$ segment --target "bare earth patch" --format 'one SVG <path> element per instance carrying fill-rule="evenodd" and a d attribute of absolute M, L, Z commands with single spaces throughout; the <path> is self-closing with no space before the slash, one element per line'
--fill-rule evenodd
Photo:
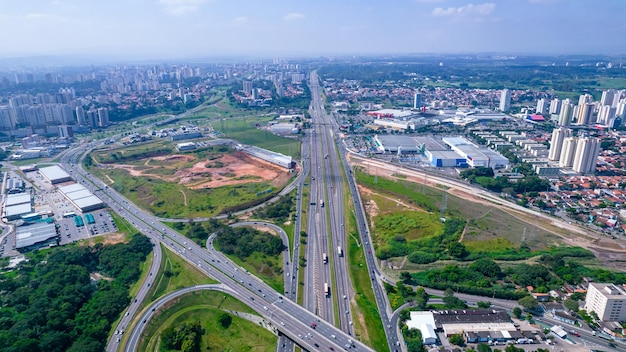
<path fill-rule="evenodd" d="M 160 179 L 167 182 L 173 182 L 186 185 L 189 189 L 217 188 L 230 185 L 243 184 L 254 182 L 266 182 L 275 187 L 281 187 L 292 177 L 288 170 L 256 158 L 240 151 L 230 154 L 226 154 L 217 159 L 198 161 L 194 156 L 177 154 L 173 155 L 148 158 L 142 165 L 150 168 L 139 170 L 135 165 L 121 164 L 111 165 L 112 168 L 124 170 L 134 177 L 150 177 Z M 168 164 L 188 163 L 197 161 L 192 167 L 179 169 Z M 152 170 L 167 169 L 172 170 L 173 175 L 162 175 Z M 209 164 L 214 165 L 223 165 L 219 167 L 205 167 Z"/>

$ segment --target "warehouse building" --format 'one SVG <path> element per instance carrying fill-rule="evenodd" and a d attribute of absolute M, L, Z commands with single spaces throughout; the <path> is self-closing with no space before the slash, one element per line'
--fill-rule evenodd
<path fill-rule="evenodd" d="M 378 150 L 383 153 L 411 154 L 417 154 L 422 153 L 423 149 L 423 145 L 419 145 L 413 138 L 408 136 L 394 135 L 376 135 L 374 138 L 374 142 Z"/>
<path fill-rule="evenodd" d="M 509 163 L 508 159 L 497 152 L 486 148 L 480 148 L 462 137 L 445 137 L 441 140 L 463 158 L 466 159 L 467 164 L 472 167 L 490 167 L 494 169 L 502 169 L 508 167 Z"/>
<path fill-rule="evenodd" d="M 58 244 L 59 236 L 56 230 L 56 225 L 53 223 L 40 223 L 32 225 L 17 227 L 16 232 L 16 236 L 15 249 L 21 252 L 23 252 Z"/>
<path fill-rule="evenodd" d="M 54 185 L 59 183 L 71 181 L 72 179 L 70 175 L 58 165 L 51 166 L 38 169 L 42 176 L 49 182 Z"/>
<path fill-rule="evenodd" d="M 176 149 L 179 151 L 187 151 L 196 149 L 196 143 L 192 142 L 183 142 L 185 143 L 180 143 L 176 144 Z"/>
<path fill-rule="evenodd" d="M 454 151 L 450 150 L 426 150 L 425 155 L 433 166 L 438 167 L 456 167 L 467 168 L 468 164 L 466 159 L 462 157 Z"/>
<path fill-rule="evenodd" d="M 24 191 L 25 189 L 25 185 L 23 180 L 18 178 L 8 178 L 6 184 L 6 192 L 9 194 L 20 193 Z"/>
<path fill-rule="evenodd" d="M 293 169 L 295 166 L 295 162 L 293 162 L 292 157 L 271 151 L 261 148 L 253 146 L 239 144 L 236 148 L 252 156 L 276 165 L 289 169 Z"/>
<path fill-rule="evenodd" d="M 422 339 L 423 344 L 428 345 L 432 345 L 437 343 L 437 336 L 435 330 L 435 324 L 434 317 L 432 312 L 422 311 L 410 311 L 410 319 L 406 321 L 406 324 L 409 329 L 413 328 L 421 331 Z"/>
<path fill-rule="evenodd" d="M 296 134 L 300 133 L 300 129 L 298 125 L 294 123 L 277 123 L 270 126 L 270 131 L 275 134 L 280 135 L 287 135 Z"/>
<path fill-rule="evenodd" d="M 61 193 L 77 208 L 82 212 L 87 212 L 102 208 L 105 206 L 104 202 L 94 195 L 88 190 L 80 184 L 71 184 L 66 186 L 62 186 L 58 188 Z"/>
<path fill-rule="evenodd" d="M 20 219 L 22 215 L 31 213 L 33 210 L 32 205 L 31 198 L 30 194 L 26 193 L 20 193 L 16 194 L 7 194 L 4 205 L 4 217 L 7 221 L 11 221 Z"/>

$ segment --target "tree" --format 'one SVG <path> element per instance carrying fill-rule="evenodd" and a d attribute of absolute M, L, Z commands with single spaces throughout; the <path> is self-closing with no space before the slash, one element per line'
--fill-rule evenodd
<path fill-rule="evenodd" d="M 519 348 L 513 345 L 510 345 L 505 348 L 505 352 L 523 352 L 526 351 L 522 348 Z"/>
<path fill-rule="evenodd" d="M 512 312 L 514 316 L 518 319 L 521 319 L 522 313 L 522 309 L 519 307 L 515 307 Z"/>
<path fill-rule="evenodd" d="M 428 302 L 429 296 L 428 294 L 423 287 L 422 288 L 421 286 L 416 289 L 415 294 L 416 292 L 415 304 L 416 302 L 416 307 L 420 310 L 426 310 Z"/>
<path fill-rule="evenodd" d="M 568 298 L 563 303 L 564 306 L 570 311 L 577 313 L 579 309 L 579 305 L 578 301 Z"/>
<path fill-rule="evenodd" d="M 501 273 L 501 269 L 499 265 L 493 260 L 489 258 L 482 258 L 473 262 L 469 267 L 474 270 L 479 272 L 484 275 L 491 278 L 497 278 Z"/>
<path fill-rule="evenodd" d="M 449 342 L 452 344 L 459 346 L 464 346 L 465 344 L 465 342 L 463 338 L 460 334 L 454 334 L 449 337 Z"/>
<path fill-rule="evenodd" d="M 530 296 L 526 296 L 518 300 L 518 302 L 524 309 L 528 311 L 532 311 L 537 310 L 539 306 L 538 302 L 534 297 Z"/>
<path fill-rule="evenodd" d="M 491 307 L 491 303 L 487 301 L 488 302 L 478 301 L 477 304 L 478 307 L 481 308 L 487 308 Z"/>
<path fill-rule="evenodd" d="M 400 273 L 400 280 L 406 284 L 409 284 L 412 280 L 411 274 L 409 272 L 405 271 L 404 271 Z"/>
<path fill-rule="evenodd" d="M 219 322 L 220 324 L 223 328 L 227 328 L 231 325 L 232 321 L 232 317 L 228 314 L 226 313 L 222 313 L 219 318 Z"/>
<path fill-rule="evenodd" d="M 448 248 L 448 254 L 451 256 L 455 258 L 461 259 L 467 256 L 468 252 L 466 248 L 462 243 L 456 241 L 449 244 L 447 250 Z"/>
<path fill-rule="evenodd" d="M 477 351 L 480 352 L 490 352 L 493 350 L 486 344 L 482 343 L 477 346 Z"/>

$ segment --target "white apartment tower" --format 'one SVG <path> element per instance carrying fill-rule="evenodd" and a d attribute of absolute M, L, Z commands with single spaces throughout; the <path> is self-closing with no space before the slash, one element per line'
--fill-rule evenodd
<path fill-rule="evenodd" d="M 591 282 L 589 285 L 585 301 L 584 309 L 588 312 L 595 312 L 601 321 L 622 321 L 626 320 L 626 292 L 620 287 L 614 284 L 600 283 L 595 283 Z"/>
<path fill-rule="evenodd" d="M 561 101 L 557 98 L 556 98 L 552 100 L 550 104 L 549 111 L 550 114 L 559 114 L 561 109 L 562 105 Z"/>
<path fill-rule="evenodd" d="M 542 98 L 538 100 L 536 109 L 536 113 L 539 114 L 543 115 L 545 116 L 548 112 L 548 102 L 544 99 Z"/>
<path fill-rule="evenodd" d="M 593 103 L 586 103 L 583 105 L 579 105 L 579 109 L 577 119 L 577 124 L 582 125 L 587 125 L 593 122 L 592 119 L 594 107 L 595 107 Z"/>
<path fill-rule="evenodd" d="M 510 108 L 511 97 L 511 93 L 509 89 L 502 89 L 501 94 L 499 108 L 500 111 L 505 112 L 509 110 Z"/>
<path fill-rule="evenodd" d="M 251 81 L 244 80 L 243 83 L 243 92 L 248 96 L 252 94 L 253 86 L 253 82 Z"/>
<path fill-rule="evenodd" d="M 613 100 L 616 93 L 617 92 L 613 89 L 609 89 L 604 91 L 603 90 L 600 102 L 601 105 L 609 105 L 609 106 L 613 104 Z"/>
<path fill-rule="evenodd" d="M 572 167 L 575 172 L 583 174 L 590 174 L 595 171 L 596 161 L 600 151 L 600 138 L 584 137 L 578 140 L 576 147 L 576 151 Z"/>
<path fill-rule="evenodd" d="M 573 114 L 573 111 L 574 107 L 569 100 L 570 99 L 565 99 L 562 103 L 559 115 L 559 121 L 558 121 L 560 126 L 569 126 L 571 122 Z"/>
<path fill-rule="evenodd" d="M 558 161 L 561 155 L 562 148 L 564 139 L 572 136 L 572 130 L 564 127 L 560 127 L 553 130 L 553 132 L 549 152 L 549 157 L 548 155 L 549 160 L 554 161 Z"/>
<path fill-rule="evenodd" d="M 597 123 L 609 126 L 611 122 L 614 118 L 616 115 L 616 108 L 609 105 L 602 105 L 599 110 L 598 113 L 597 119 Z"/>
<path fill-rule="evenodd" d="M 572 167 L 575 153 L 576 150 L 577 138 L 573 137 L 568 137 L 564 139 L 559 160 L 559 167 Z"/>

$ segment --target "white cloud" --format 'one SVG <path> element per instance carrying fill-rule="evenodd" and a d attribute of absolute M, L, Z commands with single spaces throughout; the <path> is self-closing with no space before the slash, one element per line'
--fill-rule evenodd
<path fill-rule="evenodd" d="M 438 7 L 433 10 L 432 13 L 433 16 L 441 16 L 464 15 L 489 15 L 494 11 L 496 7 L 496 3 L 491 3 L 475 4 L 471 3 L 464 6 L 458 7 L 450 7 L 446 8 Z"/>
<path fill-rule="evenodd" d="M 305 17 L 303 14 L 299 13 L 287 13 L 283 18 L 284 20 L 289 21 L 297 20 L 301 19 Z"/>
<path fill-rule="evenodd" d="M 209 2 L 213 0 L 159 0 L 158 3 L 162 6 L 162 10 L 167 13 L 174 15 L 182 15 L 184 14 L 199 11 L 200 5 Z"/>
<path fill-rule="evenodd" d="M 233 20 L 233 24 L 239 25 L 242 24 L 246 23 L 248 21 L 248 17 L 244 16 L 238 16 L 240 17 L 235 17 Z"/>
<path fill-rule="evenodd" d="M 414 0 L 415 2 L 420 3 L 436 3 L 443 2 L 446 0 Z"/>

